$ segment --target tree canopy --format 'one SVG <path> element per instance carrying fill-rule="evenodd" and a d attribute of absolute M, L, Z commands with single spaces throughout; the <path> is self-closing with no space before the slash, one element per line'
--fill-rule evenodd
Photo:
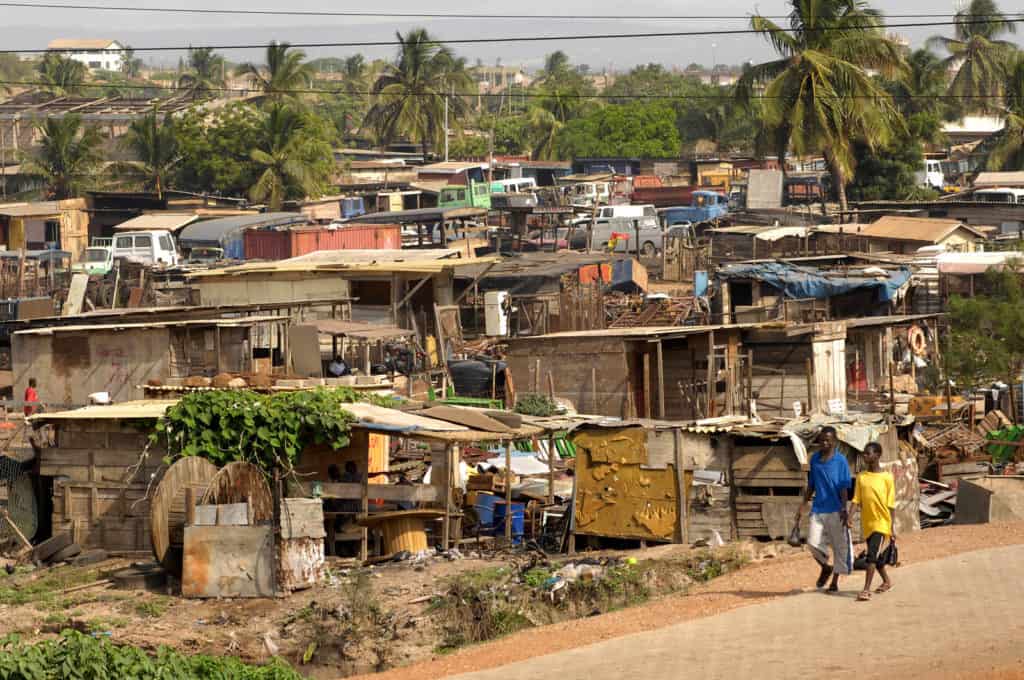
<path fill-rule="evenodd" d="M 565 124 L 555 137 L 555 147 L 559 156 L 565 158 L 588 156 L 633 156 L 649 158 L 664 158 L 677 157 L 680 152 L 681 142 L 675 122 L 675 113 L 669 105 L 658 102 L 636 102 L 623 105 L 611 105 L 595 109 L 580 117 Z"/>

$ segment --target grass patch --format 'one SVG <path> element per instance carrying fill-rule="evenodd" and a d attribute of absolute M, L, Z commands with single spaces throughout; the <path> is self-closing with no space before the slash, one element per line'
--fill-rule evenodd
<path fill-rule="evenodd" d="M 66 589 L 98 580 L 100 573 L 96 570 L 77 570 L 73 568 L 59 568 L 36 578 L 29 577 L 18 580 L 10 578 L 0 582 L 0 605 L 16 606 L 34 602 L 43 610 L 57 606 L 59 593 Z"/>
<path fill-rule="evenodd" d="M 170 598 L 166 597 L 157 597 L 155 598 L 133 603 L 131 607 L 135 614 L 144 618 L 160 618 L 165 614 L 170 606 L 171 602 Z"/>
<path fill-rule="evenodd" d="M 85 626 L 86 632 L 93 634 L 99 634 L 108 633 L 115 629 L 126 628 L 129 624 L 129 619 L 122 617 L 108 616 L 110 617 L 99 617 L 85 621 Z"/>

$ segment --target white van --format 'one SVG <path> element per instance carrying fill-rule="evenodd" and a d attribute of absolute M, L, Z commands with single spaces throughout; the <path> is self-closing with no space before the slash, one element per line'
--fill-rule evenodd
<path fill-rule="evenodd" d="M 654 205 L 650 204 L 646 205 L 612 205 L 600 207 L 596 216 L 598 221 L 603 220 L 618 218 L 657 217 L 657 212 Z"/>
<path fill-rule="evenodd" d="M 592 207 L 595 203 L 600 204 L 607 203 L 611 195 L 611 182 L 583 182 L 572 185 L 569 189 L 569 197 L 572 205 L 578 207 Z"/>
<path fill-rule="evenodd" d="M 179 264 L 179 257 L 174 239 L 170 232 L 163 230 L 148 230 L 119 233 L 113 237 L 113 258 L 124 258 L 147 264 L 155 264 L 169 266 L 175 266 Z"/>
<path fill-rule="evenodd" d="M 537 190 L 537 185 L 534 178 L 517 178 L 511 179 L 496 180 L 491 183 L 490 189 L 492 194 L 515 193 L 529 193 Z"/>
<path fill-rule="evenodd" d="M 974 201 L 979 202 L 993 203 L 1020 204 L 1024 203 L 1024 189 L 1010 188 L 993 188 L 989 189 L 976 190 L 973 195 Z"/>

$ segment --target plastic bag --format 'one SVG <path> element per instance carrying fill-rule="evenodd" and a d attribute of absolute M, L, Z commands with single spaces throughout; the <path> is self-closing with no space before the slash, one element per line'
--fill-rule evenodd
<path fill-rule="evenodd" d="M 889 544 L 878 559 L 878 564 L 885 566 L 891 566 L 895 567 L 899 565 L 898 550 L 897 545 L 895 540 L 890 540 Z"/>
<path fill-rule="evenodd" d="M 795 523 L 787 538 L 787 542 L 790 546 L 795 547 L 799 547 L 802 545 L 802 541 L 800 533 L 800 528 L 798 523 Z"/>

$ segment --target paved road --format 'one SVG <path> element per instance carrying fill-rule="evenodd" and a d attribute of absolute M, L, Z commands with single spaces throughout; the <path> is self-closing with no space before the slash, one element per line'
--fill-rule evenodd
<path fill-rule="evenodd" d="M 854 600 L 862 581 L 862 572 L 845 581 L 838 597 L 812 592 L 791 596 L 709 617 L 536 658 L 485 671 L 455 676 L 463 680 L 504 680 L 637 678 L 663 680 L 693 677 L 702 680 L 749 678 L 768 680 L 779 678 L 895 678 L 971 675 L 975 670 L 1008 667 L 1024 658 L 1024 545 L 961 554 L 893 570 L 894 590 L 863 604 Z"/>

